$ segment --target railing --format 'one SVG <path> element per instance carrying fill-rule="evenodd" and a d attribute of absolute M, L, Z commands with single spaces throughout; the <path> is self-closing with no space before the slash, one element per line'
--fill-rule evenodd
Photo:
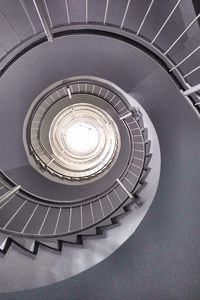
<path fill-rule="evenodd" d="M 141 11 L 138 17 L 140 21 L 134 29 L 130 20 L 131 16 L 138 1 L 129 0 L 125 1 L 116 8 L 120 15 L 116 19 L 118 20 L 113 19 L 112 11 L 116 6 L 113 0 L 100 1 L 90 0 L 86 0 L 78 1 L 77 8 L 73 6 L 77 3 L 71 0 L 51 2 L 47 0 L 27 2 L 23 0 L 15 1 L 15 6 L 22 10 L 30 29 L 27 35 L 21 38 L 19 33 L 4 12 L 0 11 L 0 20 L 10 35 L 12 42 L 12 46 L 7 46 L 3 39 L 0 44 L 0 64 L 4 65 L 4 61 L 8 61 L 8 57 L 18 49 L 24 47 L 41 36 L 46 35 L 48 41 L 53 42 L 55 33 L 64 28 L 70 30 L 74 24 L 91 26 L 86 28 L 92 28 L 97 25 L 108 30 L 112 28 L 117 29 L 119 34 L 129 33 L 138 43 L 145 42 L 152 52 L 158 52 L 165 63 L 167 62 L 168 73 L 173 74 L 173 78 L 177 77 L 180 82 L 183 94 L 192 106 L 196 113 L 200 116 L 200 109 L 199 111 L 200 100 L 198 92 L 200 89 L 198 78 L 200 67 L 199 53 L 200 47 L 200 40 L 194 41 L 193 36 L 188 38 L 191 45 L 196 44 L 193 48 L 188 50 L 184 48 L 186 36 L 189 36 L 189 32 L 195 26 L 199 36 L 199 27 L 198 22 L 200 14 L 194 15 L 182 28 L 175 39 L 166 45 L 166 41 L 171 37 L 170 26 L 174 24 L 174 26 L 179 25 L 178 14 L 185 9 L 183 18 L 187 19 L 188 15 L 188 11 L 184 7 L 184 0 L 177 0 L 172 7 L 167 1 L 152 0 L 146 1 L 144 10 L 140 4 Z M 166 16 L 163 12 L 162 19 L 157 26 L 156 30 L 152 27 L 150 35 L 146 28 L 153 17 L 155 10 L 158 11 L 163 2 L 168 10 Z M 91 7 L 97 4 L 101 6 L 102 12 L 99 16 L 98 21 L 91 20 Z M 54 21 L 54 8 L 59 5 L 55 12 L 60 14 L 60 21 Z M 80 20 L 73 16 L 75 9 L 81 16 Z M 191 11 L 193 9 L 192 2 L 187 0 L 187 5 L 190 4 Z M 65 14 L 65 20 L 62 18 Z M 163 37 L 165 41 L 163 46 Z"/>
<path fill-rule="evenodd" d="M 57 89 L 54 87 L 52 91 L 49 90 L 46 94 L 42 96 L 39 102 L 40 104 L 33 110 L 33 114 L 31 118 L 31 124 L 27 126 L 29 128 L 27 132 L 29 143 L 30 144 L 26 146 L 30 148 L 29 151 L 31 155 L 35 157 L 35 161 L 40 165 L 41 169 L 57 176 L 60 178 L 65 179 L 65 167 L 60 165 L 46 148 L 43 144 L 42 139 L 40 132 L 41 123 L 47 110 L 51 107 L 60 99 L 64 96 L 68 96 L 70 98 L 80 93 L 83 94 L 95 95 L 107 102 L 117 111 L 119 115 L 121 120 L 125 120 L 126 117 L 131 117 L 133 113 L 129 111 L 131 108 L 126 101 L 122 99 L 120 94 L 116 94 L 116 91 L 110 87 L 104 85 L 103 82 L 97 81 L 90 79 L 75 79 L 77 80 L 67 82 L 63 81 L 58 84 Z M 103 168 L 104 169 L 108 168 L 114 156 L 113 156 L 108 164 L 106 162 Z M 96 176 L 98 172 L 92 175 L 90 174 L 88 178 Z M 77 177 L 72 179 L 75 180 L 81 181 L 81 178 Z M 134 113 L 137 117 L 139 116 L 137 112 Z M 44 107 L 42 107 L 42 103 L 45 103 Z M 64 173 L 59 173 L 62 169 Z M 115 152 L 117 151 L 117 147 L 115 147 Z M 84 176 L 85 180 L 88 177 Z M 89 92 L 89 86 L 91 89 Z M 41 154 L 43 154 L 43 160 Z M 69 177 L 68 179 L 73 180 Z M 39 113 L 36 112 L 39 110 Z M 59 165 L 59 168 L 56 166 Z"/>
<path fill-rule="evenodd" d="M 126 128 L 127 135 L 123 144 L 124 148 L 129 149 L 127 157 L 124 162 L 127 162 L 109 177 L 109 181 L 104 190 L 100 193 L 74 200 L 67 199 L 67 194 L 65 201 L 46 199 L 35 195 L 23 189 L 23 187 L 17 185 L 12 181 L 0 170 L 0 190 L 3 189 L 3 193 L 0 197 L 0 232 L 9 235 L 15 235 L 24 236 L 32 238 L 39 238 L 60 237 L 66 235 L 80 234 L 84 231 L 92 228 L 95 226 L 103 226 L 105 220 L 107 225 L 112 223 L 112 218 L 124 212 L 123 206 L 134 202 L 137 206 L 141 204 L 138 200 L 138 192 L 144 183 L 144 179 L 148 173 L 147 167 L 150 155 L 149 143 L 148 138 L 147 131 L 144 127 L 142 116 L 139 109 L 132 109 L 124 96 L 113 87 L 99 81 L 81 79 L 54 84 L 53 91 L 60 97 L 59 91 L 66 85 L 71 92 L 69 94 L 73 98 L 76 93 L 96 94 L 96 95 L 115 109 L 116 117 L 120 124 L 118 128 L 122 127 Z M 46 101 L 46 96 L 51 97 L 52 89 L 50 94 L 47 90 L 39 101 L 41 104 L 41 100 Z M 7 215 L 6 209 L 11 204 L 13 211 Z M 31 155 L 35 155 L 36 151 L 32 148 Z M 77 217 L 80 222 L 77 228 Z M 38 225 L 31 226 L 31 222 Z M 4 243 L 0 248 L 4 248 Z M 65 218 L 60 216 L 64 214 Z M 39 155 L 37 159 L 41 159 Z M 60 227 L 64 228 L 61 231 Z"/>
<path fill-rule="evenodd" d="M 135 151 L 138 151 L 144 155 L 143 159 L 135 157 L 139 160 L 140 164 L 134 165 L 133 154 L 130 158 L 123 176 L 119 175 L 112 187 L 108 189 L 92 199 L 78 199 L 70 208 L 70 202 L 62 203 L 58 201 L 53 201 L 36 196 L 24 190 L 24 189 L 10 181 L 4 173 L 0 171 L 0 183 L 2 181 L 3 186 L 9 189 L 0 198 L 0 213 L 5 209 L 6 205 L 17 197 L 19 204 L 16 208 L 15 212 L 11 215 L 0 230 L 4 232 L 22 235 L 35 236 L 55 236 L 59 234 L 76 232 L 72 225 L 73 217 L 73 212 L 78 206 L 78 200 L 80 203 L 79 208 L 81 223 L 79 232 L 88 227 L 83 225 L 83 211 L 85 207 L 90 207 L 91 211 L 91 223 L 89 223 L 88 228 L 93 227 L 94 224 L 100 223 L 109 216 L 113 216 L 116 210 L 124 204 L 128 197 L 132 199 L 135 195 L 136 189 L 140 188 L 144 176 L 143 171 L 147 162 L 149 153 L 145 138 L 141 132 L 141 137 L 142 141 L 135 142 Z M 45 41 L 44 35 L 49 42 L 53 42 L 56 37 L 56 33 L 61 32 L 63 28 L 71 29 L 73 25 L 77 26 L 77 22 L 73 21 L 70 8 L 69 1 L 65 0 L 56 3 L 65 3 L 64 7 L 66 15 L 66 23 L 55 25 L 52 19 L 52 12 L 49 7 L 49 2 L 45 0 L 41 1 L 35 0 L 31 2 L 27 2 L 23 0 L 13 2 L 23 13 L 30 27 L 29 33 L 21 37 L 14 26 L 5 13 L 0 11 L 0 20 L 6 27 L 12 37 L 12 45 L 7 46 L 6 42 L 1 44 L 0 61 L 1 68 L 0 73 L 2 75 L 16 54 L 25 49 L 27 45 L 31 47 L 31 44 L 41 38 Z M 132 1 L 128 0 L 123 15 L 121 23 L 117 26 L 109 23 L 109 6 L 111 1 L 107 0 L 104 7 L 105 11 L 101 22 L 96 23 L 95 26 L 101 26 L 101 28 L 116 28 L 122 34 L 129 31 L 125 26 L 128 13 Z M 23 226 L 16 232 L 8 228 L 13 221 L 24 209 L 29 210 L 29 214 L 25 220 Z M 39 209 L 43 210 L 44 217 L 36 234 L 26 231 L 30 223 L 36 216 Z M 155 2 L 151 1 L 136 32 L 130 31 L 131 35 L 145 39 L 140 35 Z M 93 0 L 84 0 L 85 16 L 85 20 L 80 22 L 78 25 L 87 25 L 93 28 L 94 24 L 90 20 L 90 5 Z M 45 223 L 50 214 L 54 208 L 57 213 L 53 230 L 52 232 L 43 233 Z M 69 221 L 68 226 L 65 232 L 60 232 L 58 229 L 62 211 L 69 210 Z M 134 136 L 132 125 L 126 120 L 133 114 L 127 110 L 123 114 L 119 112 L 119 117 L 124 124 L 129 127 L 132 136 Z M 98 204 L 101 211 L 101 215 L 100 219 L 95 219 L 93 208 L 93 202 Z M 110 207 L 108 213 L 103 205 L 105 201 L 109 201 Z M 116 206 L 112 203 L 111 199 L 112 193 L 118 202 Z M 136 144 L 143 144 L 143 149 L 137 150 Z M 126 195 L 120 196 L 117 191 L 123 191 Z M 34 10 L 38 18 L 37 22 L 33 14 Z M 197 91 L 191 88 L 188 93 L 193 92 Z M 36 24 L 39 19 L 42 24 Z M 134 173 L 134 170 L 139 170 L 139 172 Z M 82 200 L 86 200 L 82 205 Z M 29 203 L 33 206 L 28 207 Z"/>

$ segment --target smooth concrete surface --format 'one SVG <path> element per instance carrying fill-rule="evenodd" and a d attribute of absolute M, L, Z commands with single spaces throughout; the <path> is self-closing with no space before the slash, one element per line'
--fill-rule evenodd
<path fill-rule="evenodd" d="M 61 39 L 57 42 L 46 47 L 39 47 L 32 53 L 28 53 L 21 62 L 16 63 L 2 79 L 0 85 L 2 98 L 11 103 L 1 118 L 1 125 L 4 129 L 4 124 L 7 119 L 9 110 L 14 110 L 12 103 L 16 99 L 21 99 L 21 103 L 26 103 L 26 107 L 14 108 L 19 115 L 23 111 L 19 119 L 24 115 L 31 101 L 44 87 L 53 82 L 68 76 L 83 75 L 93 75 L 109 79 L 134 96 L 145 109 L 153 122 L 160 142 L 162 161 L 161 176 L 158 190 L 154 201 L 149 211 L 133 236 L 114 253 L 101 263 L 90 269 L 68 280 L 40 289 L 8 294 L 1 294 L 0 299 L 18 299 L 22 300 L 27 299 L 79 299 L 83 300 L 94 299 L 124 299 L 149 300 L 153 299 L 198 300 L 200 293 L 200 236 L 199 232 L 200 224 L 200 204 L 199 197 L 200 193 L 199 176 L 200 163 L 199 156 L 200 145 L 199 134 L 199 120 L 179 92 L 177 88 L 165 72 L 157 64 L 134 48 L 123 43 L 104 38 L 94 37 L 83 38 L 78 36 Z M 15 157 L 14 161 L 22 165 L 23 159 Z M 5 163 L 10 156 L 4 150 Z M 30 99 L 22 97 L 29 92 Z M 17 123 L 17 119 L 13 119 L 12 127 Z M 29 81 L 28 73 L 32 74 L 32 80 Z M 81 48 L 81 59 L 79 59 L 80 53 Z M 57 63 L 56 57 L 60 58 Z M 6 285 L 6 276 L 4 280 Z"/>
<path fill-rule="evenodd" d="M 160 150 L 159 143 L 155 129 L 151 121 L 146 113 L 139 103 L 130 96 L 126 95 L 132 106 L 139 108 L 143 116 L 144 125 L 148 130 L 148 137 L 151 142 L 151 149 L 152 157 L 149 164 L 151 170 L 146 179 L 147 185 L 139 194 L 144 204 L 140 207 L 132 205 L 128 214 L 119 218 L 119 226 L 105 230 L 103 237 L 91 238 L 86 238 L 83 247 L 64 246 L 62 254 L 60 254 L 44 249 L 40 248 L 39 252 L 36 257 L 27 257 L 23 251 L 14 246 L 10 250 L 0 262 L 1 270 L 5 276 L 1 276 L 0 287 L 1 292 L 8 292 L 29 289 L 43 286 L 57 282 L 71 277 L 84 271 L 100 262 L 110 255 L 126 241 L 134 232 L 142 221 L 150 206 L 155 196 L 159 181 L 161 162 Z"/>

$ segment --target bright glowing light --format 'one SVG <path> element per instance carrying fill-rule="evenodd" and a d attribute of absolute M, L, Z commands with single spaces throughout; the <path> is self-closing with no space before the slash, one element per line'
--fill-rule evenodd
<path fill-rule="evenodd" d="M 97 173 L 98 175 L 102 172 L 115 160 L 119 152 L 120 146 L 120 137 L 119 132 L 114 120 L 102 109 L 89 103 L 78 103 L 66 107 L 55 116 L 49 130 L 49 140 L 53 154 L 54 159 L 50 164 L 51 168 L 59 169 L 59 171 L 72 178 L 85 178 L 94 177 Z"/>
<path fill-rule="evenodd" d="M 81 121 L 77 121 L 67 128 L 66 132 L 64 133 L 65 137 L 64 136 L 67 145 L 73 150 L 80 154 L 92 152 L 97 146 L 99 141 L 98 133 L 95 127 L 91 124 L 87 122 Z"/>

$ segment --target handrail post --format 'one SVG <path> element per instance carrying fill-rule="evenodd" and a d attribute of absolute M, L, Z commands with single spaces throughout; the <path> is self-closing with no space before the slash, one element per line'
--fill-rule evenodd
<path fill-rule="evenodd" d="M 48 19 L 47 18 L 46 14 L 43 7 L 42 8 L 41 1 L 35 0 L 33 0 L 34 5 L 36 9 L 38 15 L 43 28 L 49 42 L 53 42 L 53 34 L 52 34 Z"/>
<path fill-rule="evenodd" d="M 183 92 L 184 95 L 187 96 L 188 96 L 195 93 L 195 92 L 200 91 L 200 84 L 197 85 L 192 87 L 191 87 Z"/>

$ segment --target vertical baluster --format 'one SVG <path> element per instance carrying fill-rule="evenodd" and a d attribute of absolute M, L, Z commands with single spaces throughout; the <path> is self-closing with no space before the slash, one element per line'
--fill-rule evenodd
<path fill-rule="evenodd" d="M 42 0 L 44 1 L 44 5 L 46 10 L 49 21 L 50 26 L 52 29 L 53 25 L 50 14 L 46 0 Z"/>
<path fill-rule="evenodd" d="M 197 66 L 197 67 L 193 69 L 182 77 L 185 78 L 189 76 L 190 75 L 191 75 L 196 71 L 200 69 L 200 66 Z"/>
<path fill-rule="evenodd" d="M 132 196 L 130 193 L 122 183 L 118 178 L 116 180 L 119 185 L 120 185 L 130 198 L 133 198 L 133 194 Z"/>
<path fill-rule="evenodd" d="M 24 0 L 20 0 L 20 3 L 28 20 L 32 29 L 35 35 L 37 33 L 36 30 L 35 26 L 34 25 L 30 15 L 25 5 Z"/>
<path fill-rule="evenodd" d="M 200 49 L 200 46 L 197 47 L 188 55 L 176 65 L 168 71 L 170 72 L 172 71 L 181 65 L 182 64 L 188 59 L 195 53 Z"/>
<path fill-rule="evenodd" d="M 33 0 L 33 2 L 35 6 L 37 13 L 43 28 L 49 42 L 53 42 L 53 37 L 50 26 L 49 25 L 50 20 L 48 21 L 44 10 L 41 4 L 42 3 L 37 0 Z"/>
<path fill-rule="evenodd" d="M 178 37 L 172 44 L 165 52 L 164 55 L 166 55 L 177 43 L 182 37 L 191 27 L 198 19 L 200 16 L 200 12 L 196 17 L 186 28 Z"/>
<path fill-rule="evenodd" d="M 88 23 L 88 0 L 84 0 L 86 1 L 86 23 Z"/>
<path fill-rule="evenodd" d="M 23 207 L 23 205 L 24 207 L 27 202 L 27 200 L 22 203 L 22 204 L 12 216 L 8 221 L 3 228 L 4 229 L 6 229 L 8 226 L 18 213 Z"/>
<path fill-rule="evenodd" d="M 200 84 L 198 84 L 190 88 L 183 92 L 184 95 L 187 96 L 188 96 L 195 93 L 196 92 L 200 90 Z"/>
<path fill-rule="evenodd" d="M 50 207 L 48 207 L 48 208 L 43 221 L 38 232 L 38 234 L 39 236 L 42 230 L 44 225 L 49 213 L 50 209 Z"/>
<path fill-rule="evenodd" d="M 151 42 L 151 44 L 153 44 L 160 34 L 161 32 L 164 28 L 173 14 L 176 9 L 179 5 L 182 0 L 179 0 L 174 7 L 171 12 L 168 16 L 167 18 L 161 27 L 158 32 L 155 36 Z"/>
<path fill-rule="evenodd" d="M 28 220 L 24 226 L 21 232 L 22 233 L 24 233 L 27 227 L 35 213 L 39 206 L 39 204 L 37 204 L 33 211 Z"/>
<path fill-rule="evenodd" d="M 108 8 L 109 4 L 109 0 L 106 0 L 106 5 L 104 17 L 104 23 L 103 21 L 104 25 L 106 23 Z"/>
<path fill-rule="evenodd" d="M 65 3 L 67 15 L 68 24 L 70 24 L 71 23 L 69 11 L 68 0 L 65 0 Z"/>
<path fill-rule="evenodd" d="M 59 222 L 62 209 L 63 208 L 59 208 L 59 210 L 56 223 L 54 231 L 54 236 L 56 234 Z"/>
<path fill-rule="evenodd" d="M 154 2 L 154 0 L 152 0 L 147 10 L 145 15 L 139 28 L 136 34 L 136 35 L 140 35 L 139 34 L 146 20 L 149 13 Z"/>
<path fill-rule="evenodd" d="M 128 0 L 124 15 L 122 21 L 120 28 L 122 29 L 124 25 L 125 20 L 126 18 L 130 3 L 131 0 Z"/>

